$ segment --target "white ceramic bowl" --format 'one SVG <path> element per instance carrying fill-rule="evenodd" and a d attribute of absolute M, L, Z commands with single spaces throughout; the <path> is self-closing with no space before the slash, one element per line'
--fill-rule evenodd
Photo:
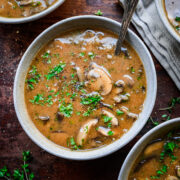
<path fill-rule="evenodd" d="M 58 1 L 48 8 L 41 12 L 28 17 L 15 18 L 11 18 L 3 17 L 0 16 L 0 23 L 13 24 L 19 24 L 28 22 L 36 20 L 41 18 L 45 16 L 53 11 L 61 5 L 66 0 L 58 0 Z"/>
<path fill-rule="evenodd" d="M 178 35 L 178 34 L 174 29 L 168 20 L 168 19 L 165 12 L 163 2 L 163 0 L 155 0 L 157 10 L 162 21 L 164 25 L 170 34 L 180 43 L 180 35 Z"/>
<path fill-rule="evenodd" d="M 150 142 L 155 138 L 156 138 L 162 134 L 167 132 L 176 128 L 176 129 L 180 129 L 180 118 L 175 118 L 177 119 L 173 119 L 159 125 L 152 129 L 141 138 L 134 146 L 129 153 L 124 162 L 120 171 L 120 173 L 118 179 L 119 180 L 128 180 L 128 178 L 130 171 L 136 160 L 140 154 L 147 145 Z"/>
<path fill-rule="evenodd" d="M 40 34 L 32 43 L 26 51 L 22 58 L 17 70 L 14 83 L 14 102 L 16 113 L 18 117 L 20 123 L 25 131 L 28 135 L 35 143 L 48 152 L 57 156 L 69 159 L 79 160 L 83 160 L 94 159 L 102 157 L 116 151 L 124 146 L 131 140 L 136 136 L 146 123 L 153 109 L 156 97 L 157 82 L 156 78 L 156 74 L 153 62 L 151 56 L 146 47 L 136 34 L 129 30 L 128 31 L 126 39 L 132 45 L 139 55 L 142 61 L 144 66 L 147 79 L 147 96 L 144 103 L 144 107 L 139 117 L 135 122 L 130 130 L 120 139 L 116 141 L 111 144 L 101 148 L 87 151 L 72 151 L 56 144 L 49 140 L 43 135 L 39 131 L 31 120 L 26 109 L 24 94 L 25 77 L 32 60 L 38 51 L 46 44 L 57 36 L 66 31 L 82 28 L 102 28 L 118 33 L 119 29 L 121 25 L 117 22 L 108 18 L 103 17 L 93 16 L 85 15 L 87 16 L 78 16 L 66 19 L 59 22 L 50 27 Z"/>

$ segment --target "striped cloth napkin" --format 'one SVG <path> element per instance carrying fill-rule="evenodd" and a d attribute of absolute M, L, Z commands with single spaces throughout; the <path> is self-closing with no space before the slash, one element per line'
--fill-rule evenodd
<path fill-rule="evenodd" d="M 161 20 L 158 14 L 154 0 L 140 0 L 137 7 L 132 19 L 132 22 L 135 27 L 145 42 L 156 58 L 159 62 L 165 69 L 176 85 L 179 90 L 180 90 L 180 45 L 169 33 L 166 29 Z M 124 7 L 125 7 L 125 1 L 127 0 L 119 0 L 120 4 Z"/>

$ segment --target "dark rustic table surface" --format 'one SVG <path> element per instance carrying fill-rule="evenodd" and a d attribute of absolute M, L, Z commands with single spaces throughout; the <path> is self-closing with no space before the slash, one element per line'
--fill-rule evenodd
<path fill-rule="evenodd" d="M 39 179 L 44 180 L 48 179 L 57 180 L 81 179 L 85 180 L 106 179 L 117 179 L 119 171 L 124 160 L 130 150 L 140 137 L 154 127 L 153 123 L 149 121 L 136 138 L 123 148 L 109 156 L 96 160 L 79 162 L 62 159 L 54 156 L 46 152 L 32 142 L 20 126 L 14 109 L 13 100 L 13 82 L 17 67 L 23 54 L 32 41 L 44 30 L 51 25 L 65 18 L 78 15 L 92 14 L 99 9 L 104 12 L 103 16 L 111 18 L 120 22 L 122 19 L 123 10 L 119 5 L 116 0 L 67 0 L 64 4 L 51 14 L 37 21 L 19 25 L 14 25 L 0 24 L 0 169 L 5 165 L 12 171 L 20 166 L 22 153 L 23 150 L 30 150 L 32 153 L 34 158 L 30 166 L 35 175 L 35 179 Z M 171 98 L 180 96 L 180 93 L 166 72 L 152 54 L 156 69 L 158 85 L 157 100 L 152 115 L 154 121 L 161 122 L 165 121 L 167 118 L 161 118 L 162 114 L 168 114 L 168 111 L 163 112 L 159 110 L 159 108 L 166 107 Z M 180 105 L 177 105 L 171 114 L 171 118 L 180 117 Z M 137 33 L 131 24 L 131 28 Z"/>

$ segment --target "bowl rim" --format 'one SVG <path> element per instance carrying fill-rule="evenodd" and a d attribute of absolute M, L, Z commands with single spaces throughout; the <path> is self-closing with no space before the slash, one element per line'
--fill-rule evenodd
<path fill-rule="evenodd" d="M 77 16 L 68 18 L 60 21 L 51 26 L 45 30 L 39 35 L 34 40 L 27 49 L 22 57 L 17 69 L 14 82 L 13 94 L 15 111 L 19 121 L 22 127 L 26 133 L 34 143 L 51 154 L 60 157 L 67 159 L 76 160 L 90 160 L 100 158 L 108 155 L 118 150 L 123 147 L 131 141 L 142 129 L 146 123 L 148 119 L 142 123 L 141 124 L 140 128 L 134 133 L 132 137 L 128 137 L 130 138 L 125 142 L 120 145 L 122 146 L 118 145 L 118 144 L 121 138 L 113 143 L 110 144 L 106 146 L 96 149 L 88 151 L 71 151 L 71 153 L 65 154 L 69 151 L 67 150 L 61 150 L 65 153 L 58 153 L 54 152 L 50 149 L 48 149 L 42 145 L 33 137 L 25 126 L 23 118 L 22 120 L 19 112 L 23 110 L 18 108 L 18 100 L 16 94 L 17 96 L 18 88 L 18 80 L 21 72 L 22 66 L 23 61 L 25 61 L 26 56 L 36 42 L 37 43 L 44 36 L 50 31 L 51 31 L 55 28 L 62 25 L 67 22 L 72 21 L 81 20 L 85 19 L 86 20 L 91 20 L 93 19 L 114 24 L 114 26 L 120 26 L 122 25 L 118 22 L 109 18 L 96 16 L 94 15 L 85 15 L 81 16 Z M 148 55 L 149 61 L 151 68 L 152 71 L 154 84 L 153 85 L 153 90 L 152 94 L 151 103 L 148 109 L 150 110 L 146 113 L 147 118 L 148 117 L 149 117 L 153 109 L 155 103 L 157 91 L 157 80 L 156 73 L 153 61 L 151 56 L 147 48 L 140 38 L 135 34 L 132 30 L 128 29 L 128 33 L 130 33 L 138 42 L 144 49 L 145 53 Z M 80 152 L 84 153 L 82 157 Z M 100 153 L 93 153 L 94 152 L 95 152 L 95 151 Z M 103 153 L 101 153 L 102 149 Z"/>
<path fill-rule="evenodd" d="M 64 0 L 59 0 L 52 5 L 43 11 L 38 13 L 31 16 L 26 17 L 14 18 L 13 17 L 11 18 L 0 16 L 0 23 L 11 24 L 19 24 L 29 22 L 34 21 L 43 17 L 47 15 L 56 9 L 66 1 Z"/>
<path fill-rule="evenodd" d="M 178 34 L 174 29 L 170 23 L 167 17 L 166 18 L 165 10 L 163 6 L 163 0 L 155 0 L 156 8 L 158 12 L 160 18 L 163 23 L 163 24 L 166 28 L 172 37 L 180 43 L 180 35 L 178 35 Z"/>
<path fill-rule="evenodd" d="M 125 160 L 124 161 L 119 173 L 118 180 L 121 180 L 124 175 L 124 171 L 125 173 L 129 166 L 129 163 L 130 162 L 132 162 L 131 156 L 132 157 L 136 151 L 136 150 L 140 148 L 143 145 L 144 148 L 145 146 L 143 144 L 149 137 L 155 134 L 161 129 L 165 127 L 169 127 L 168 126 L 178 122 L 180 123 L 180 117 L 178 117 L 173 119 L 172 119 L 168 121 L 164 122 L 157 126 L 153 128 L 144 135 L 137 141 L 128 154 Z M 130 163 L 132 166 L 133 164 L 134 162 L 133 160 L 133 163 Z M 145 143 L 147 145 L 148 143 L 149 142 Z M 137 157 L 136 155 L 136 157 L 135 160 Z"/>

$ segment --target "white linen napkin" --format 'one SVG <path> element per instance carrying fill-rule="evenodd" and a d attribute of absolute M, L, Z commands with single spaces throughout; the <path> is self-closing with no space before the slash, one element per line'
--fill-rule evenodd
<path fill-rule="evenodd" d="M 132 18 L 132 22 L 135 27 L 149 48 L 160 63 L 165 69 L 172 79 L 180 91 L 180 45 L 169 33 L 166 29 L 161 20 L 158 14 L 154 0 L 139 0 L 139 2 L 135 12 Z M 125 6 L 125 4 L 126 0 L 119 0 L 122 5 Z"/>

